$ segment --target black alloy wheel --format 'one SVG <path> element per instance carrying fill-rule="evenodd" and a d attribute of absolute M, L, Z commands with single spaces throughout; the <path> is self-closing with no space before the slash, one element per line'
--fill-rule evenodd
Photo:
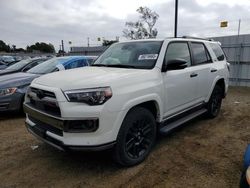
<path fill-rule="evenodd" d="M 116 145 L 114 149 L 114 159 L 120 164 L 124 166 L 132 166 L 140 163 L 147 157 L 151 150 L 155 142 L 156 134 L 156 124 L 155 119 L 152 113 L 148 110 L 144 108 L 140 107 L 136 107 L 129 111 L 124 120 L 118 134 L 117 141 Z"/>

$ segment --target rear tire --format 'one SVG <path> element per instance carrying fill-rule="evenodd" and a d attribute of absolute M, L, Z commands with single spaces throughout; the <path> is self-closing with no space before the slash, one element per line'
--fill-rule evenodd
<path fill-rule="evenodd" d="M 140 163 L 145 160 L 152 148 L 155 142 L 156 134 L 156 124 L 155 119 L 151 112 L 144 108 L 140 107 L 136 107 L 129 112 L 126 116 L 119 131 L 116 145 L 114 149 L 114 160 L 123 166 L 132 166 Z"/>
<path fill-rule="evenodd" d="M 223 98 L 223 90 L 219 85 L 215 85 L 214 89 L 212 93 L 208 103 L 207 106 L 207 111 L 206 115 L 210 118 L 214 118 L 217 117 L 220 111 L 221 107 L 222 100 Z"/>

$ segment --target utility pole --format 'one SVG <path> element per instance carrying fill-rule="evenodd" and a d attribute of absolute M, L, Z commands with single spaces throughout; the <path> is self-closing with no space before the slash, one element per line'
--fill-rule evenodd
<path fill-rule="evenodd" d="M 62 53 L 64 57 L 64 44 L 63 40 L 61 40 L 62 50 L 63 53 Z"/>
<path fill-rule="evenodd" d="M 90 43 L 89 45 L 89 36 L 87 39 L 87 45 L 89 48 Z"/>
<path fill-rule="evenodd" d="M 240 85 L 240 74 L 239 76 L 240 68 L 241 53 L 240 35 L 240 29 L 241 23 L 241 19 L 239 19 L 238 28 L 237 44 L 238 48 L 238 54 L 236 56 L 236 64 L 238 65 L 237 74 L 237 85 Z"/>
<path fill-rule="evenodd" d="M 175 20 L 174 33 L 174 37 L 176 38 L 177 37 L 177 33 L 178 19 L 178 0 L 175 0 Z"/>
<path fill-rule="evenodd" d="M 241 19 L 239 19 L 238 30 L 238 37 L 240 35 L 240 31 L 241 23 Z"/>

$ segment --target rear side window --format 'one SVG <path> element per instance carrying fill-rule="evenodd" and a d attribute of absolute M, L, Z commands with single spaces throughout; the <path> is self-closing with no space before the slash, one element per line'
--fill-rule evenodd
<path fill-rule="evenodd" d="M 187 61 L 187 65 L 190 66 L 191 64 L 191 60 L 188 44 L 185 42 L 173 42 L 168 45 L 167 51 L 165 56 L 165 60 L 166 62 L 170 60 L 177 59 L 183 59 Z"/>
<path fill-rule="evenodd" d="M 192 43 L 192 47 L 194 62 L 195 65 L 203 64 L 212 62 L 208 52 L 206 48 L 203 43 Z"/>
<path fill-rule="evenodd" d="M 86 59 L 81 59 L 83 60 L 79 60 L 77 61 L 78 63 L 77 67 L 81 67 L 88 66 L 88 61 L 87 63 Z"/>
<path fill-rule="evenodd" d="M 82 60 L 77 60 L 72 62 L 65 66 L 65 69 L 72 69 L 80 67 L 87 66 L 88 65 L 85 59 L 80 59 Z"/>
<path fill-rule="evenodd" d="M 225 58 L 224 52 L 223 51 L 219 45 L 220 44 L 215 43 L 211 43 L 210 45 L 218 60 L 219 61 L 223 61 Z"/>

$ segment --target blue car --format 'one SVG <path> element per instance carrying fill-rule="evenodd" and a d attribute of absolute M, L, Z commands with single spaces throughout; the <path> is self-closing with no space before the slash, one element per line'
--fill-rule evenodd
<path fill-rule="evenodd" d="M 56 57 L 46 61 L 32 68 L 26 72 L 22 72 L 11 74 L 0 76 L 0 112 L 7 111 L 22 111 L 22 105 L 24 98 L 26 92 L 28 87 L 34 79 L 42 75 L 57 71 L 59 71 L 76 68 L 87 66 L 97 57 L 91 56 L 92 57 L 84 56 L 66 56 L 64 57 Z"/>
<path fill-rule="evenodd" d="M 245 153 L 244 158 L 243 171 L 241 177 L 240 184 L 240 188 L 249 188 L 250 186 L 250 145 L 248 145 L 246 150 Z"/>

